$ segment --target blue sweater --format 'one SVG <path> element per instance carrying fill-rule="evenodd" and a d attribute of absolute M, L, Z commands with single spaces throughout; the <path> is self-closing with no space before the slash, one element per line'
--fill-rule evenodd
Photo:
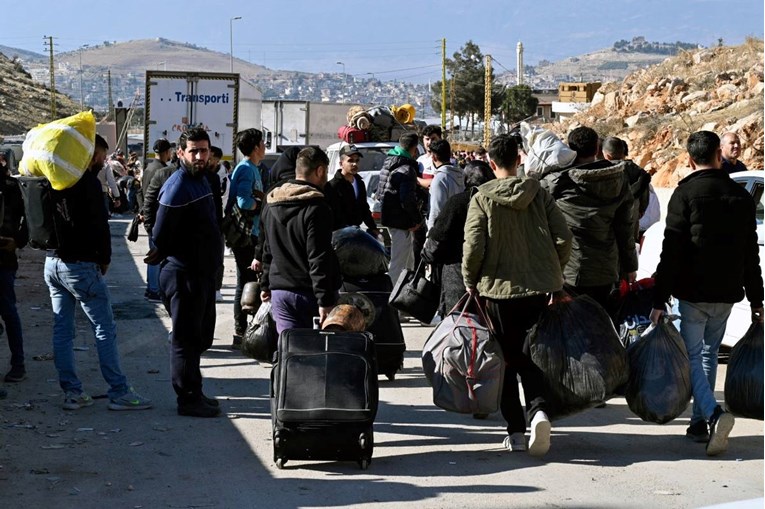
<path fill-rule="evenodd" d="M 162 187 L 159 196 L 159 206 L 154 227 L 152 231 L 154 242 L 159 252 L 170 264 L 205 275 L 212 276 L 223 262 L 222 257 L 222 240 L 215 212 L 215 207 L 210 186 L 202 174 L 193 176 L 182 164 L 178 171 L 174 172 Z"/>

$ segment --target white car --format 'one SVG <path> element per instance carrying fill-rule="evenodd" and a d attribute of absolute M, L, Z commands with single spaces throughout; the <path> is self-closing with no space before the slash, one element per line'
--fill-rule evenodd
<path fill-rule="evenodd" d="M 764 247 L 765 235 L 763 228 L 763 171 L 748 171 L 731 174 L 731 178 L 750 192 L 756 203 L 756 216 L 760 263 L 765 259 L 765 251 Z M 646 231 L 639 258 L 638 279 L 651 276 L 655 271 L 659 261 L 664 237 L 665 223 L 662 221 L 653 225 Z M 734 305 L 732 312 L 728 320 L 722 350 L 733 347 L 737 341 L 741 339 L 751 324 L 751 309 L 748 301 L 744 300 Z"/>

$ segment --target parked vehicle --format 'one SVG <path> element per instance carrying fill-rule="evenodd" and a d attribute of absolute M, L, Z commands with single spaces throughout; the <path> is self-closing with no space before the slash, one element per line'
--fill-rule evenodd
<path fill-rule="evenodd" d="M 765 259 L 765 233 L 763 225 L 763 194 L 764 184 L 762 170 L 741 172 L 732 174 L 731 178 L 742 185 L 753 197 L 756 203 L 756 216 L 760 263 Z M 653 225 L 646 231 L 639 258 L 638 279 L 651 276 L 655 271 L 659 261 L 664 237 L 665 222 L 662 221 Z M 733 347 L 737 341 L 743 337 L 751 323 L 751 309 L 748 301 L 745 300 L 735 304 L 727 323 L 726 331 L 723 341 L 721 351 L 726 351 Z"/>
<path fill-rule="evenodd" d="M 144 146 L 144 160 L 155 156 L 150 150 L 157 138 L 166 138 L 173 144 L 187 128 L 202 126 L 209 133 L 212 145 L 221 148 L 224 160 L 238 161 L 234 138 L 236 131 L 251 127 L 260 127 L 261 93 L 255 86 L 240 78 L 239 74 L 177 71 L 155 71 L 147 70 L 146 75 Z"/>

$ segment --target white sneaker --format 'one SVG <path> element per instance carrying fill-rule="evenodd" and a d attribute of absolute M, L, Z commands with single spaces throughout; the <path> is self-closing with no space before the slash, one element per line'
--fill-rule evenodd
<path fill-rule="evenodd" d="M 525 437 L 524 433 L 517 432 L 510 435 L 506 436 L 503 442 L 503 446 L 508 450 L 513 452 L 520 451 L 526 451 L 526 444 Z"/>
<path fill-rule="evenodd" d="M 215 301 L 218 303 L 223 302 L 223 297 L 221 291 L 216 291 L 215 297 Z"/>
<path fill-rule="evenodd" d="M 551 424 L 545 412 L 539 410 L 534 416 L 531 422 L 531 433 L 528 451 L 531 456 L 541 457 L 547 453 L 550 447 L 550 442 Z"/>

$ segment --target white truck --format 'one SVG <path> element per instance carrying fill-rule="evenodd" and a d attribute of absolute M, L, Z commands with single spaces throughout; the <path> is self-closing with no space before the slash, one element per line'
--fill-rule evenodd
<path fill-rule="evenodd" d="M 192 127 L 202 126 L 209 133 L 212 145 L 221 148 L 224 160 L 237 161 L 241 156 L 237 157 L 234 136 L 238 130 L 260 126 L 262 93 L 258 89 L 235 73 L 216 73 L 184 71 L 158 71 L 146 70 L 144 149 L 144 160 L 155 156 L 151 149 L 158 138 L 166 138 L 172 143 L 177 141 L 182 132 Z"/>
<path fill-rule="evenodd" d="M 324 149 L 330 145 L 339 141 L 337 134 L 338 128 L 347 124 L 347 112 L 355 104 L 349 104 L 314 102 L 294 100 L 267 100 L 262 102 L 262 127 L 267 140 L 268 152 L 273 153 L 280 152 L 285 146 L 296 145 L 316 145 Z"/>

